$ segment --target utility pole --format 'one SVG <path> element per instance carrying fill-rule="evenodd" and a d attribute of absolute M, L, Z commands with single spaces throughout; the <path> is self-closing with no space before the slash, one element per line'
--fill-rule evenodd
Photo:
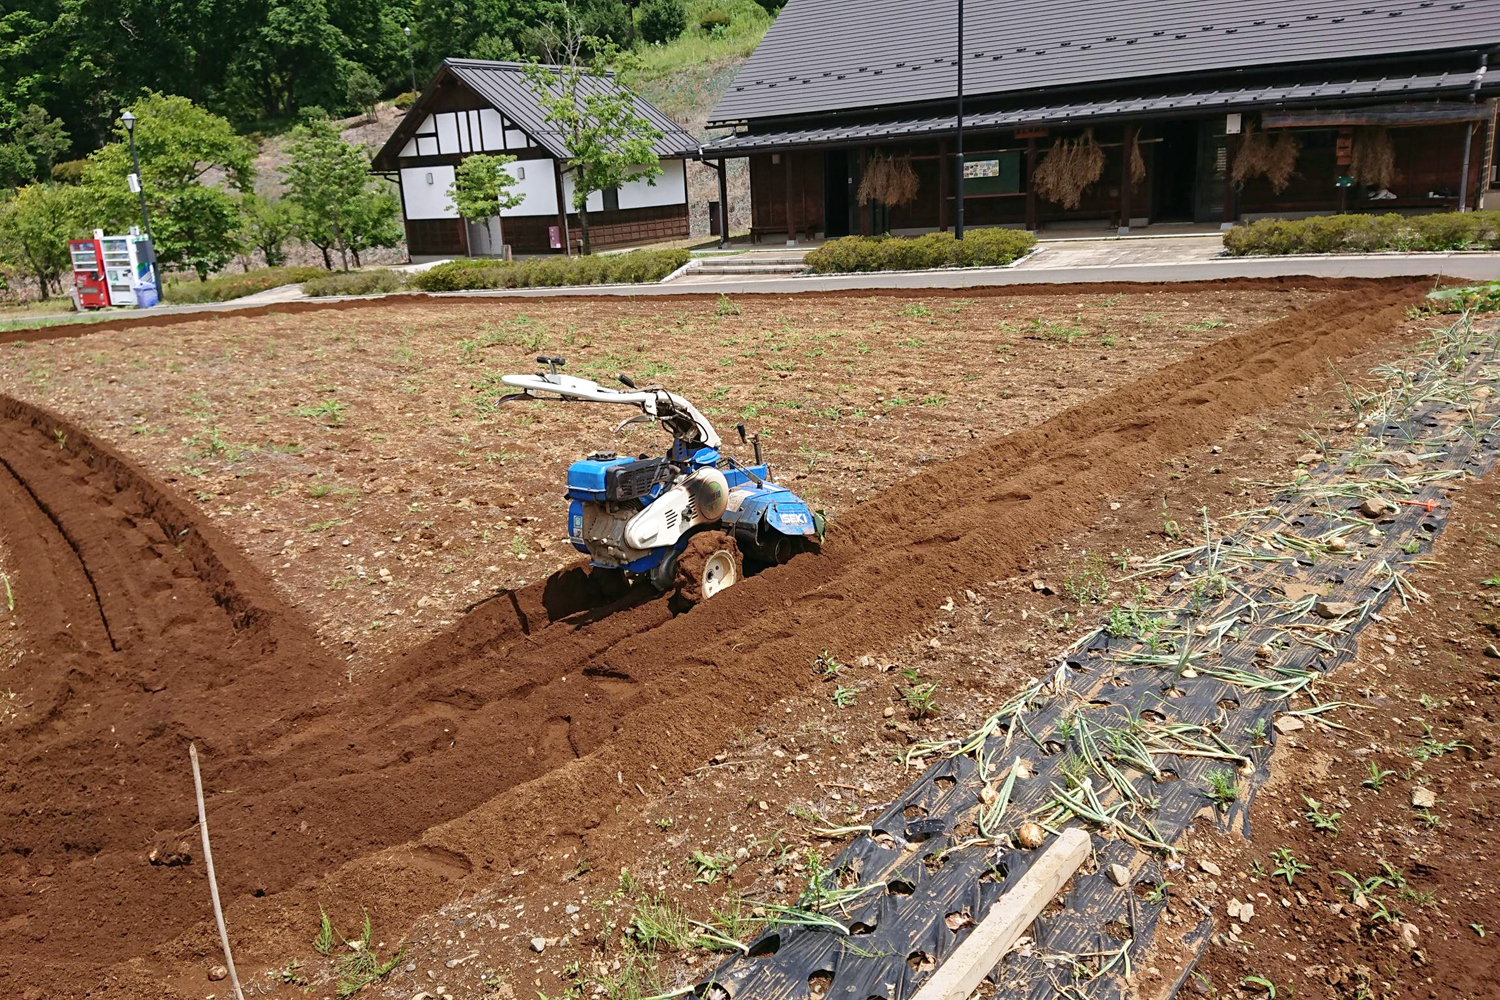
<path fill-rule="evenodd" d="M 411 40 L 411 29 L 409 25 L 403 28 L 408 48 L 409 64 L 411 83 L 411 90 L 414 95 L 417 91 L 417 85 L 414 66 L 414 61 L 413 50 Z"/>
<path fill-rule="evenodd" d="M 955 238 L 960 240 L 964 239 L 964 211 L 965 207 L 964 186 L 965 175 L 964 162 L 963 102 L 964 98 L 964 0 L 957 0 L 958 23 L 957 28 L 957 137 L 956 141 Z"/>
<path fill-rule="evenodd" d="M 133 173 L 131 179 L 131 183 L 139 197 L 145 232 L 147 239 L 153 243 L 148 211 L 134 133 L 136 118 L 131 111 L 127 110 L 121 115 L 121 120 L 127 130 L 133 166 Z"/>

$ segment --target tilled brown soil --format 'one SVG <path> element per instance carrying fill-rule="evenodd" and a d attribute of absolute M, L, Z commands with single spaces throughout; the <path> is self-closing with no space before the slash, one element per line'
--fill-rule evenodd
<path fill-rule="evenodd" d="M 733 724 L 808 682 L 807 666 L 833 634 L 845 643 L 873 643 L 918 628 L 956 588 L 1010 574 L 1055 536 L 1090 523 L 1100 496 L 1125 489 L 1168 456 L 1203 443 L 1232 420 L 1284 400 L 1325 366 L 1396 330 L 1423 282 L 1365 286 L 1199 350 L 1195 355 L 1042 423 L 921 473 L 836 520 L 824 553 L 763 573 L 688 615 L 673 617 L 664 602 L 631 598 L 606 606 L 581 570 L 481 603 L 448 632 L 387 663 L 352 689 L 296 614 L 278 603 L 263 577 L 185 509 L 80 430 L 34 407 L 7 401 L 0 426 L 0 455 L 5 458 L 3 543 L 27 566 L 51 566 L 17 608 L 32 647 L 17 668 L 27 689 L 49 693 L 24 709 L 4 744 L 8 856 L 0 869 L 0 991 L 7 995 L 178 995 L 168 982 L 214 949 L 200 862 L 151 864 L 192 854 L 193 809 L 183 744 L 194 738 L 204 752 L 220 879 L 243 964 L 269 961 L 316 926 L 318 903 L 352 913 L 367 905 L 378 926 L 392 927 L 542 852 L 568 851 L 583 833 L 638 805 L 647 788 L 708 758 Z"/>

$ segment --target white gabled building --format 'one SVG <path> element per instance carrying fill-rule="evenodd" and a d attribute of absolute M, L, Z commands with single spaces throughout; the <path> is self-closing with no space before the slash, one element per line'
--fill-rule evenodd
<path fill-rule="evenodd" d="M 570 209 L 573 193 L 571 178 L 560 168 L 566 164 L 567 149 L 526 80 L 526 64 L 449 58 L 442 65 L 373 160 L 373 171 L 392 177 L 399 185 L 409 253 L 413 259 L 497 254 L 493 224 L 466 225 L 447 198 L 456 165 L 472 152 L 501 153 L 517 157 L 506 169 L 518 180 L 514 191 L 524 196 L 520 205 L 503 213 L 504 240 L 517 253 L 562 252 L 567 239 L 576 250 L 581 238 L 579 217 Z M 689 235 L 685 158 L 696 141 L 669 117 L 640 97 L 633 97 L 637 112 L 663 134 L 655 144 L 663 174 L 590 195 L 587 208 L 593 249 L 633 245 Z M 617 87 L 612 77 L 588 76 L 584 87 Z"/>

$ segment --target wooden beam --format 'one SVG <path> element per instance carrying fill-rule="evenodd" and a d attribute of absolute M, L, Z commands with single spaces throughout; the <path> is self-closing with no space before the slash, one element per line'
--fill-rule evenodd
<path fill-rule="evenodd" d="M 1222 221 L 1221 228 L 1226 229 L 1231 228 L 1237 216 L 1236 199 L 1236 191 L 1233 179 L 1234 165 L 1237 157 L 1242 136 L 1237 134 L 1230 134 L 1225 137 L 1226 149 Z"/>
<path fill-rule="evenodd" d="M 1034 183 L 1034 178 L 1037 161 L 1037 140 L 1035 136 L 1027 137 L 1026 152 L 1026 179 L 1025 227 L 1029 230 L 1034 231 L 1038 230 L 1036 195 Z"/>
<path fill-rule="evenodd" d="M 729 218 L 726 159 L 721 158 L 718 162 L 716 167 L 719 198 L 719 225 L 720 247 L 727 247 L 729 240 L 728 228 L 729 224 Z"/>
<path fill-rule="evenodd" d="M 1125 136 L 1122 146 L 1122 157 L 1120 187 L 1120 217 L 1117 233 L 1122 236 L 1130 232 L 1132 208 L 1131 201 L 1133 182 L 1131 166 L 1133 143 L 1139 127 L 1133 123 L 1125 125 Z"/>
<path fill-rule="evenodd" d="M 939 193 L 939 230 L 946 232 L 948 228 L 948 201 L 950 188 L 948 145 L 945 140 L 940 142 L 938 159 Z"/>
<path fill-rule="evenodd" d="M 1092 842 L 1088 833 L 1076 826 L 1063 831 L 1034 862 L 1013 888 L 995 902 L 983 919 L 916 993 L 914 1000 L 966 1000 L 1089 855 Z"/>
<path fill-rule="evenodd" d="M 787 231 L 787 245 L 796 245 L 796 226 L 793 197 L 793 186 L 792 153 L 782 153 L 784 170 L 785 192 L 785 204 Z"/>

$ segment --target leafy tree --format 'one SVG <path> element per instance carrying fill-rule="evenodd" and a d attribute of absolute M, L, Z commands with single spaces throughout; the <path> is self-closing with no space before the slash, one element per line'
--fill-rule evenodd
<path fill-rule="evenodd" d="M 150 212 L 157 259 L 163 267 L 193 268 L 201 278 L 231 261 L 239 248 L 240 214 L 234 190 L 249 191 L 253 170 L 254 145 L 236 134 L 228 121 L 210 113 L 185 98 L 149 92 L 129 108 L 136 117 L 135 136 L 141 164 L 141 178 Z M 140 223 L 138 200 L 125 181 L 133 169 L 126 130 L 120 124 L 116 129 L 117 139 L 90 155 L 82 180 L 90 201 L 93 226 L 119 230 Z"/>
<path fill-rule="evenodd" d="M 13 271 L 25 273 L 35 279 L 43 299 L 60 286 L 61 275 L 72 270 L 67 240 L 83 235 L 89 228 L 83 220 L 85 198 L 79 188 L 69 186 L 34 183 L 21 188 L 16 195 L 0 204 L 0 264 Z"/>
<path fill-rule="evenodd" d="M 343 142 L 336 126 L 325 117 L 308 116 L 293 130 L 287 149 L 290 160 L 281 170 L 287 189 L 286 198 L 296 212 L 298 234 L 323 252 L 325 266 L 332 270 L 331 250 L 340 253 L 342 269 L 349 270 L 349 257 L 371 247 L 394 245 L 401 237 L 395 220 L 399 207 L 390 193 L 369 190 L 369 155 L 363 146 Z"/>
<path fill-rule="evenodd" d="M 657 44 L 671 41 L 683 34 L 687 26 L 687 12 L 684 0 L 647 0 L 640 10 L 640 28 L 642 36 L 647 43 Z"/>
<path fill-rule="evenodd" d="M 361 254 L 370 249 L 400 246 L 405 236 L 400 221 L 400 205 L 398 197 L 391 191 L 389 182 L 373 181 L 353 201 L 344 232 L 349 251 L 356 266 L 362 266 Z"/>
<path fill-rule="evenodd" d="M 502 168 L 517 159 L 513 156 L 505 155 L 473 154 L 465 158 L 456 169 L 454 183 L 448 188 L 447 195 L 458 213 L 466 222 L 473 223 L 484 221 L 487 226 L 493 217 L 499 221 L 499 245 L 504 245 L 503 221 L 498 212 L 518 207 L 525 197 L 510 190 L 517 182 L 516 178 Z"/>
<path fill-rule="evenodd" d="M 267 267 L 278 267 L 286 264 L 288 257 L 285 246 L 294 236 L 296 229 L 295 213 L 286 202 L 251 194 L 242 203 L 242 222 L 241 241 L 246 250 L 259 250 Z"/>
<path fill-rule="evenodd" d="M 245 38 L 230 68 L 230 89 L 238 101 L 269 118 L 287 117 L 311 103 L 334 107 L 342 104 L 346 95 L 340 84 L 342 77 L 341 65 L 350 43 L 342 31 L 331 22 L 326 0 L 267 0 L 264 18 Z"/>
<path fill-rule="evenodd" d="M 518 55 L 513 39 L 519 36 L 527 24 L 519 0 L 429 0 L 416 7 L 417 23 L 412 27 L 418 65 L 419 80 L 430 74 L 445 57 L 512 59 Z"/>
<path fill-rule="evenodd" d="M 572 59 L 556 68 L 534 64 L 527 69 L 527 81 L 568 151 L 562 170 L 573 179 L 573 207 L 580 219 L 584 253 L 592 252 L 586 203 L 590 194 L 619 187 L 631 179 L 644 179 L 650 184 L 663 172 L 654 149 L 663 134 L 636 110 L 633 97 L 627 89 L 607 78 L 609 58 L 615 54 L 612 46 L 602 45 L 587 67 L 578 64 L 576 55 L 586 47 L 599 45 L 599 40 L 579 33 L 573 35 Z"/>
<path fill-rule="evenodd" d="M 48 177 L 54 164 L 70 148 L 70 141 L 61 121 L 50 116 L 40 105 L 31 104 L 0 128 L 0 187 L 15 187 Z"/>
<path fill-rule="evenodd" d="M 350 105 L 365 112 L 368 121 L 376 121 L 375 108 L 381 93 L 381 85 L 374 75 L 362 66 L 355 64 L 349 71 L 346 82 L 346 97 Z"/>

